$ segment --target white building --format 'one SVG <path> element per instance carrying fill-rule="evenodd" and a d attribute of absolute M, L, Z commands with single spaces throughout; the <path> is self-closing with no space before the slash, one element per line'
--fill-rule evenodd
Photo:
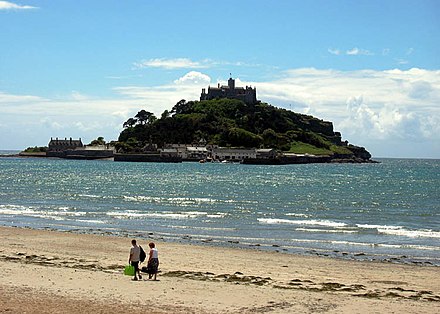
<path fill-rule="evenodd" d="M 274 158 L 277 156 L 277 152 L 276 149 L 270 148 L 268 149 L 256 149 L 256 157 L 260 159 L 269 159 Z"/>
<path fill-rule="evenodd" d="M 178 149 L 176 148 L 162 148 L 164 149 L 159 149 L 161 158 L 162 157 L 181 157 L 178 153 Z"/>
<path fill-rule="evenodd" d="M 213 148 L 212 151 L 212 158 L 216 160 L 234 160 L 238 161 L 249 158 L 256 158 L 256 151 L 255 149 L 243 148 L 228 148 L 220 147 L 218 148 Z"/>
<path fill-rule="evenodd" d="M 186 155 L 185 159 L 190 159 L 197 160 L 206 159 L 208 156 L 208 149 L 204 146 L 190 146 L 186 147 Z"/>

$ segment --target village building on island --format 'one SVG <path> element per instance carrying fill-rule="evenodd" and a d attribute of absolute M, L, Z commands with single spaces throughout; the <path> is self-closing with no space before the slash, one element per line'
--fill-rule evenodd
<path fill-rule="evenodd" d="M 266 149 L 235 147 L 219 147 L 218 145 L 202 144 L 201 141 L 198 145 L 190 144 L 165 144 L 164 148 L 157 149 L 162 157 L 175 157 L 180 158 L 184 161 L 198 161 L 203 160 L 240 162 L 246 159 L 254 159 L 258 158 L 263 159 L 272 159 L 278 156 L 277 150 L 272 148 Z"/>
<path fill-rule="evenodd" d="M 224 147 L 220 147 L 212 149 L 211 154 L 212 152 L 212 157 L 215 161 L 216 160 L 239 161 L 250 158 L 256 158 L 256 149 L 248 148 L 233 148 Z"/>
<path fill-rule="evenodd" d="M 83 144 L 81 138 L 77 140 L 71 138 L 67 139 L 67 138 L 62 139 L 56 138 L 55 139 L 51 138 L 48 147 L 46 154 L 47 157 L 53 157 L 73 159 L 94 159 L 109 158 L 113 157 L 114 151 L 114 147 L 108 145 L 104 145 L 88 146 Z"/>
<path fill-rule="evenodd" d="M 75 140 L 70 137 L 70 139 L 64 138 L 65 139 L 60 139 L 56 138 L 56 139 L 51 138 L 51 139 L 48 145 L 48 151 L 51 152 L 59 152 L 64 151 L 70 149 L 74 149 L 78 147 L 82 147 L 84 146 L 80 138 L 77 140 Z"/>
<path fill-rule="evenodd" d="M 46 154 L 47 157 L 64 157 L 66 151 L 84 147 L 80 137 L 78 140 L 75 140 L 70 137 L 70 139 L 64 138 L 65 139 L 54 138 L 56 139 L 51 138 L 50 143 L 49 141 L 48 148 Z"/>

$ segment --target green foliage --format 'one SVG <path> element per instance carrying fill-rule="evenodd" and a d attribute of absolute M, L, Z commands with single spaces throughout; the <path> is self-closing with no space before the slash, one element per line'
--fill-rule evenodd
<path fill-rule="evenodd" d="M 333 153 L 330 149 L 320 148 L 308 143 L 300 142 L 294 141 L 296 142 L 292 142 L 290 148 L 289 152 L 300 154 L 304 154 L 323 155 L 332 155 Z"/>
<path fill-rule="evenodd" d="M 130 118 L 123 124 L 123 128 L 130 128 L 135 126 L 139 124 L 142 125 L 146 125 L 154 123 L 157 119 L 154 114 L 145 110 L 140 110 L 135 116 L 134 118 Z"/>
<path fill-rule="evenodd" d="M 34 146 L 36 147 L 29 147 L 24 150 L 25 153 L 38 153 L 47 152 L 48 147 L 44 146 L 45 147 L 40 147 Z"/>
<path fill-rule="evenodd" d="M 161 118 L 162 119 L 166 119 L 170 117 L 170 112 L 167 110 L 166 110 L 162 113 Z"/>
<path fill-rule="evenodd" d="M 136 126 L 137 121 L 138 120 L 134 118 L 130 118 L 125 122 L 124 122 L 123 126 L 124 128 L 133 127 L 135 124 Z"/>
<path fill-rule="evenodd" d="M 329 145 L 329 148 L 319 147 L 313 145 L 309 143 L 295 141 L 290 144 L 289 152 L 301 154 L 307 154 L 305 153 L 316 155 L 331 155 L 335 154 L 344 155 L 353 155 L 352 151 L 346 147 L 342 146 L 338 146 L 333 144 Z"/>
<path fill-rule="evenodd" d="M 123 150 L 129 149 L 136 150 L 148 143 L 155 143 L 160 147 L 166 143 L 194 144 L 199 142 L 202 138 L 210 144 L 235 147 L 263 147 L 299 153 L 321 154 L 353 154 L 353 150 L 360 156 L 367 156 L 368 152 L 361 148 L 350 149 L 342 145 L 339 133 L 333 131 L 332 123 L 309 116 L 278 108 L 266 103 L 247 104 L 239 100 L 223 98 L 203 101 L 187 101 L 182 99 L 169 111 L 165 110 L 159 119 L 147 111 L 142 110 L 133 118 L 128 119 L 124 124 L 124 128 L 119 137 L 119 142 L 127 144 L 129 146 L 120 146 Z"/>
<path fill-rule="evenodd" d="M 172 114 L 181 114 L 187 112 L 191 108 L 192 102 L 185 102 L 187 101 L 183 99 L 176 103 L 176 105 L 172 108 L 171 113 Z"/>
<path fill-rule="evenodd" d="M 262 134 L 263 139 L 265 144 L 268 145 L 269 145 L 278 139 L 278 135 L 274 130 L 269 128 L 269 129 L 264 130 Z"/>
<path fill-rule="evenodd" d="M 350 155 L 354 153 L 349 149 L 348 148 L 343 146 L 331 145 L 330 148 L 334 153 L 344 155 Z"/>
<path fill-rule="evenodd" d="M 259 147 L 263 141 L 262 137 L 253 133 L 240 128 L 231 128 L 220 135 L 221 141 L 221 146 L 246 147 Z"/>
<path fill-rule="evenodd" d="M 105 145 L 106 143 L 103 137 L 98 137 L 98 138 L 92 141 L 91 142 L 89 145 L 94 146 Z"/>
<path fill-rule="evenodd" d="M 142 151 L 143 143 L 139 141 L 135 137 L 131 137 L 126 140 L 128 141 L 122 141 L 114 142 L 114 145 L 117 152 L 122 153 L 136 152 L 140 152 Z"/>
<path fill-rule="evenodd" d="M 114 146 L 115 146 L 116 151 L 120 153 L 126 153 L 130 152 L 134 150 L 134 147 L 125 142 L 118 142 L 120 141 L 116 142 Z"/>
<path fill-rule="evenodd" d="M 153 113 L 149 112 L 148 112 L 145 110 L 140 110 L 135 116 L 135 117 L 140 124 L 145 124 L 149 123 L 151 118 L 154 117 Z"/>

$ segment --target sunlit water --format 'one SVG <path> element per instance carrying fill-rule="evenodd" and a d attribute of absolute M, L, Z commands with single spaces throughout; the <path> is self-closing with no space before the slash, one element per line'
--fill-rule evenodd
<path fill-rule="evenodd" d="M 380 164 L 318 164 L 275 166 L 205 163 L 182 163 L 178 164 L 154 163 L 121 163 L 109 161 L 86 161 L 27 158 L 0 158 L 0 225 L 45 228 L 90 233 L 102 233 L 214 245 L 233 246 L 292 253 L 326 255 L 335 257 L 410 263 L 422 263 L 426 265 L 440 265 L 440 160 L 416 160 L 382 159 Z"/>

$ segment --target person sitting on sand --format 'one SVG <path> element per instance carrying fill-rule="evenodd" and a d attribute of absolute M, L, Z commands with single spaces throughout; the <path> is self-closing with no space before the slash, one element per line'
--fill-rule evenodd
<path fill-rule="evenodd" d="M 129 261 L 130 264 L 135 267 L 135 272 L 133 280 L 137 281 L 138 279 L 136 275 L 138 275 L 139 279 L 142 279 L 142 275 L 141 277 L 139 267 L 140 253 L 140 247 L 136 244 L 136 240 L 134 238 L 131 242 L 132 246 L 130 250 Z"/>
<path fill-rule="evenodd" d="M 158 270 L 159 262 L 158 255 L 158 251 L 153 242 L 149 243 L 150 250 L 147 267 L 147 271 L 149 275 L 149 279 L 152 279 L 154 275 L 154 280 L 156 280 L 156 278 Z"/>

